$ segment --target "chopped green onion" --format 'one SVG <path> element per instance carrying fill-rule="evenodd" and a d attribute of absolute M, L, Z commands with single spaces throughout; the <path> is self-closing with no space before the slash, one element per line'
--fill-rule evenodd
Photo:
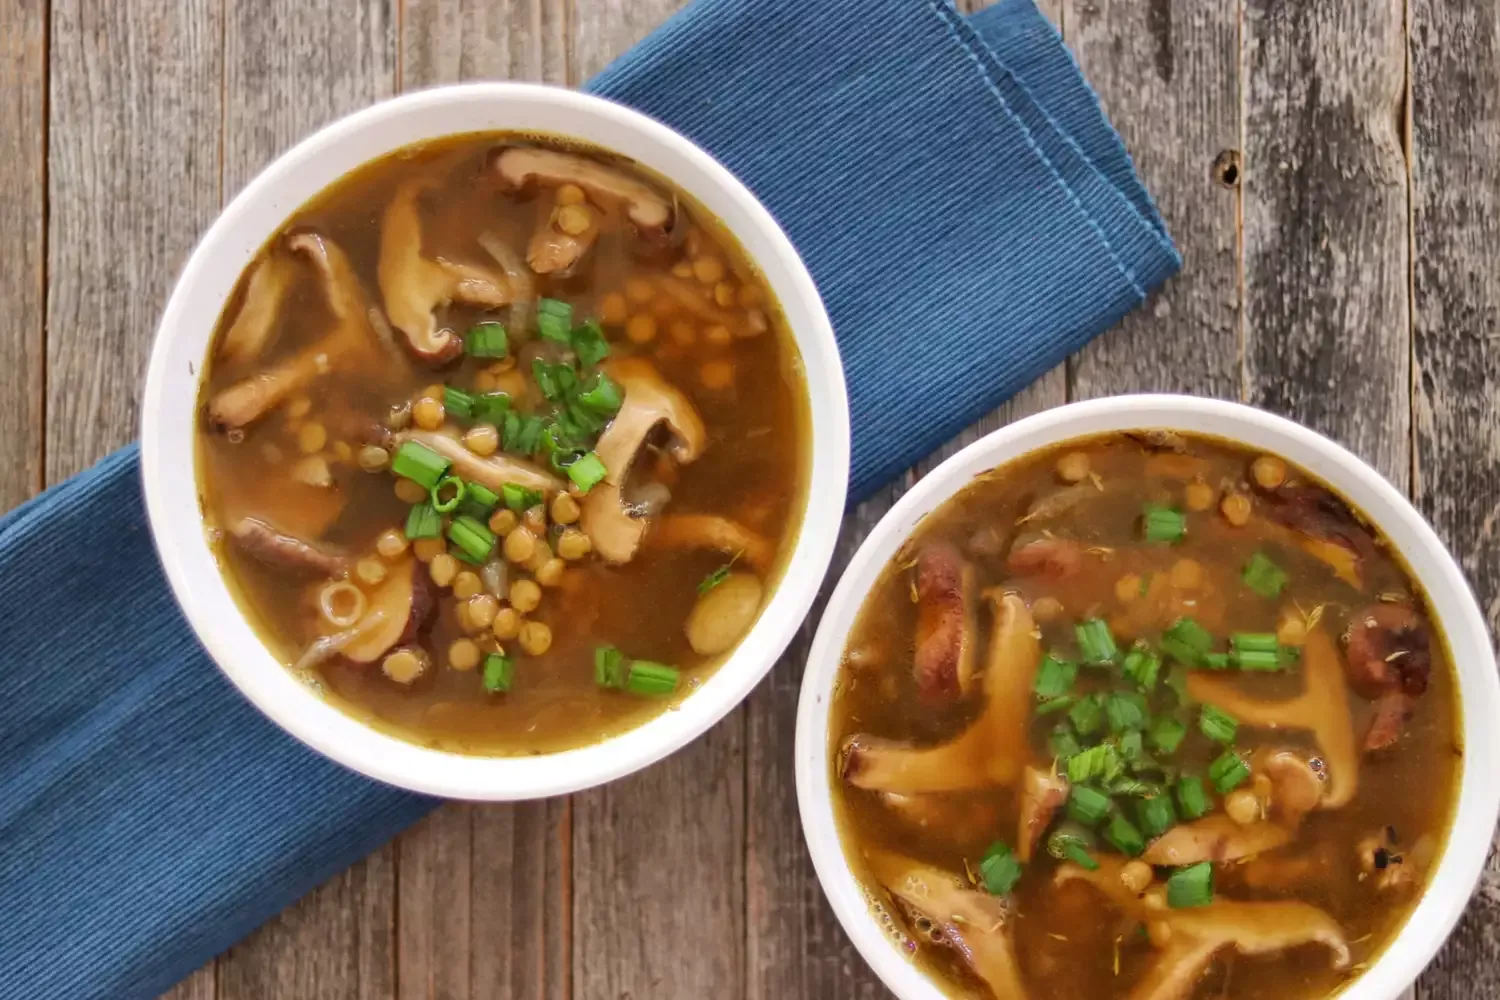
<path fill-rule="evenodd" d="M 1185 736 L 1187 729 L 1185 724 L 1172 716 L 1161 716 L 1154 720 L 1148 733 L 1151 746 L 1160 753 L 1170 755 L 1176 752 Z"/>
<path fill-rule="evenodd" d="M 1187 672 L 1183 665 L 1179 663 L 1169 668 L 1165 682 L 1167 687 L 1174 695 L 1178 705 L 1186 705 L 1191 701 L 1187 687 Z"/>
<path fill-rule="evenodd" d="M 1185 617 L 1179 619 L 1163 633 L 1160 644 L 1163 651 L 1176 660 L 1190 666 L 1199 665 L 1212 646 L 1212 635 L 1191 618 Z"/>
<path fill-rule="evenodd" d="M 1209 669 L 1216 669 L 1218 670 L 1227 669 L 1231 662 L 1230 654 L 1211 652 L 1203 655 L 1201 661 L 1201 665 Z"/>
<path fill-rule="evenodd" d="M 985 853 L 980 862 L 979 869 L 981 880 L 989 893 L 996 896 L 1003 896 L 1010 893 L 1022 876 L 1022 867 L 1007 844 L 997 840 Z"/>
<path fill-rule="evenodd" d="M 1099 869 L 1099 863 L 1087 853 L 1095 846 L 1094 838 L 1089 831 L 1075 822 L 1063 821 L 1049 836 L 1046 845 L 1047 853 L 1058 860 L 1070 860 L 1089 871 Z"/>
<path fill-rule="evenodd" d="M 592 413 L 602 417 L 612 417 L 623 404 L 623 395 L 618 385 L 603 371 L 595 372 L 582 386 L 575 397 L 578 404 Z"/>
<path fill-rule="evenodd" d="M 1066 723 L 1061 723 L 1053 728 L 1049 735 L 1048 741 L 1050 752 L 1058 759 L 1060 766 L 1065 766 L 1072 757 L 1080 753 L 1082 748 L 1073 732 L 1072 728 Z"/>
<path fill-rule="evenodd" d="M 499 653 L 491 653 L 486 656 L 483 666 L 482 675 L 484 689 L 489 692 L 496 693 L 508 692 L 514 683 L 515 661 L 511 658 Z"/>
<path fill-rule="evenodd" d="M 532 373 L 540 391 L 546 399 L 555 401 L 565 397 L 577 384 L 577 375 L 571 365 L 564 363 L 551 364 L 539 358 L 534 358 L 532 364 Z"/>
<path fill-rule="evenodd" d="M 597 686 L 615 689 L 622 689 L 626 682 L 626 672 L 623 654 L 618 648 L 607 645 L 596 647 L 594 655 L 595 678 Z"/>
<path fill-rule="evenodd" d="M 1250 589 L 1263 598 L 1272 599 L 1278 597 L 1288 581 L 1288 576 L 1278 565 L 1261 552 L 1255 552 L 1245 566 L 1242 573 L 1242 580 Z"/>
<path fill-rule="evenodd" d="M 405 536 L 410 540 L 441 537 L 442 528 L 442 517 L 428 500 L 414 505 L 409 511 L 404 530 Z"/>
<path fill-rule="evenodd" d="M 1136 808 L 1136 820 L 1141 830 L 1147 838 L 1159 837 L 1177 823 L 1177 817 L 1170 798 L 1164 794 L 1141 799 Z"/>
<path fill-rule="evenodd" d="M 1097 693 L 1079 698 L 1069 713 L 1069 719 L 1077 733 L 1082 736 L 1089 736 L 1100 730 L 1105 722 L 1103 708 Z"/>
<path fill-rule="evenodd" d="M 1073 662 L 1059 658 L 1056 654 L 1049 652 L 1041 662 L 1033 685 L 1033 689 L 1038 698 L 1044 700 L 1058 697 L 1070 691 L 1076 680 L 1078 665 Z"/>
<path fill-rule="evenodd" d="M 1096 826 L 1108 815 L 1112 807 L 1112 801 L 1108 795 L 1086 785 L 1076 784 L 1071 787 L 1067 804 L 1068 815 L 1077 821 L 1091 827 Z"/>
<path fill-rule="evenodd" d="M 556 299 L 543 298 L 538 301 L 536 312 L 537 330 L 544 339 L 563 344 L 571 344 L 573 309 L 571 305 Z"/>
<path fill-rule="evenodd" d="M 1243 670 L 1262 671 L 1274 671 L 1282 669 L 1285 665 L 1279 651 L 1246 651 L 1230 653 L 1230 658 L 1232 663 Z"/>
<path fill-rule="evenodd" d="M 459 549 L 462 554 L 468 556 L 471 560 L 482 563 L 494 550 L 497 540 L 487 527 L 474 518 L 464 515 L 454 519 L 448 529 L 448 537 Z"/>
<path fill-rule="evenodd" d="M 444 389 L 444 410 L 446 414 L 462 420 L 470 420 L 474 415 L 475 398 L 469 392 L 447 385 Z"/>
<path fill-rule="evenodd" d="M 1118 655 L 1118 649 L 1108 623 L 1101 619 L 1095 618 L 1083 621 L 1075 626 L 1075 634 L 1082 653 L 1084 662 L 1093 665 L 1104 665 L 1114 662 Z"/>
<path fill-rule="evenodd" d="M 1147 706 L 1145 697 L 1136 692 L 1112 692 L 1105 697 L 1104 709 L 1110 732 L 1116 734 L 1143 729 L 1147 721 Z"/>
<path fill-rule="evenodd" d="M 1200 710 L 1199 728 L 1203 735 L 1213 741 L 1227 746 L 1232 744 L 1236 738 L 1238 724 L 1236 719 L 1215 706 L 1210 704 L 1203 704 Z"/>
<path fill-rule="evenodd" d="M 589 451 L 569 464 L 567 470 L 568 477 L 582 490 L 586 492 L 605 478 L 607 474 L 607 470 L 603 462 L 595 452 Z"/>
<path fill-rule="evenodd" d="M 1115 747 L 1107 743 L 1085 749 L 1069 758 L 1067 766 L 1067 775 L 1070 783 L 1077 785 L 1099 778 L 1109 782 L 1120 776 L 1124 769 L 1124 763 Z"/>
<path fill-rule="evenodd" d="M 544 425 L 542 420 L 535 416 L 527 416 L 519 418 L 519 429 L 516 436 L 514 449 L 506 448 L 524 455 L 530 455 L 536 452 L 540 441 Z"/>
<path fill-rule="evenodd" d="M 1119 752 L 1126 762 L 1134 766 L 1143 762 L 1147 759 L 1144 752 L 1143 739 L 1141 732 L 1137 730 L 1128 730 L 1118 737 L 1117 744 Z"/>
<path fill-rule="evenodd" d="M 1222 795 L 1230 792 L 1244 782 L 1249 776 L 1249 768 L 1234 750 L 1227 750 L 1209 765 L 1208 776 L 1218 792 Z"/>
<path fill-rule="evenodd" d="M 1145 839 L 1138 828 L 1120 812 L 1115 812 L 1110 818 L 1103 831 L 1104 838 L 1118 850 L 1129 857 L 1136 857 L 1145 849 Z"/>
<path fill-rule="evenodd" d="M 1179 779 L 1176 786 L 1176 797 L 1179 808 L 1183 817 L 1190 820 L 1200 818 L 1209 811 L 1210 803 L 1201 780 L 1193 776 L 1184 776 Z"/>
<path fill-rule="evenodd" d="M 1126 677 L 1130 679 L 1143 691 L 1149 692 L 1155 688 L 1161 664 L 1160 658 L 1148 648 L 1138 643 L 1127 653 L 1123 662 L 1123 671 Z"/>
<path fill-rule="evenodd" d="M 1122 777 L 1111 782 L 1106 786 L 1109 792 L 1114 795 L 1123 795 L 1141 797 L 1147 797 L 1161 794 L 1162 789 L 1158 784 L 1131 777 Z"/>
<path fill-rule="evenodd" d="M 1278 648 L 1277 637 L 1271 633 L 1248 633 L 1239 632 L 1231 634 L 1230 644 L 1234 653 L 1241 653 L 1249 651 L 1266 652 L 1276 652 Z"/>
<path fill-rule="evenodd" d="M 1038 703 L 1034 713 L 1039 717 L 1050 715 L 1070 709 L 1076 700 L 1072 695 L 1063 695 Z"/>
<path fill-rule="evenodd" d="M 704 578 L 698 585 L 697 590 L 700 595 L 707 593 L 724 582 L 730 574 L 732 563 L 718 567 Z"/>
<path fill-rule="evenodd" d="M 468 514 L 480 520 L 486 520 L 500 502 L 499 496 L 483 485 L 472 481 L 466 481 L 466 490 L 461 512 Z"/>
<path fill-rule="evenodd" d="M 1204 906 L 1212 902 L 1213 896 L 1213 875 L 1211 862 L 1204 861 L 1178 870 L 1167 879 L 1167 905 L 1172 908 L 1186 908 Z"/>
<path fill-rule="evenodd" d="M 474 420 L 493 424 L 498 427 L 505 421 L 510 410 L 511 398 L 508 393 L 498 391 L 472 395 L 471 410 Z"/>
<path fill-rule="evenodd" d="M 455 476 L 446 476 L 430 489 L 430 501 L 435 510 L 440 513 L 448 513 L 454 511 L 466 497 L 467 487 L 465 481 Z M 444 492 L 448 493 L 445 499 Z"/>
<path fill-rule="evenodd" d="M 542 503 L 545 497 L 540 491 L 511 483 L 504 483 L 502 487 L 501 495 L 507 508 L 518 514 L 523 513 L 527 510 Z"/>
<path fill-rule="evenodd" d="M 672 667 L 650 661 L 636 660 L 631 662 L 627 676 L 625 687 L 630 693 L 641 695 L 659 696 L 671 694 L 677 689 L 680 678 L 679 671 Z"/>
<path fill-rule="evenodd" d="M 450 460 L 422 444 L 415 441 L 406 441 L 401 445 L 392 461 L 391 468 L 394 474 L 411 480 L 429 491 L 436 486 L 451 464 Z"/>
<path fill-rule="evenodd" d="M 1147 541 L 1161 543 L 1176 543 L 1186 535 L 1186 516 L 1179 511 L 1156 505 L 1149 505 L 1143 513 L 1143 524 L 1144 534 Z"/>
<path fill-rule="evenodd" d="M 571 330 L 571 342 L 581 364 L 587 367 L 595 366 L 610 354 L 610 349 L 600 324 L 595 319 L 590 319 Z"/>
<path fill-rule="evenodd" d="M 508 341 L 506 329 L 500 322 L 488 321 L 477 324 L 466 333 L 464 339 L 464 352 L 472 357 L 483 358 L 505 358 L 508 354 Z"/>

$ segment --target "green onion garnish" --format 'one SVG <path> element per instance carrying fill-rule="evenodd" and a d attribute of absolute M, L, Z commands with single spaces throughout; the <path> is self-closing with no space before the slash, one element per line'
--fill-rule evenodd
<path fill-rule="evenodd" d="M 595 678 L 597 686 L 615 689 L 622 689 L 626 681 L 626 674 L 624 658 L 620 650 L 612 646 L 604 645 L 596 648 L 594 655 Z"/>
<path fill-rule="evenodd" d="M 571 330 L 572 346 L 582 365 L 589 367 L 596 365 L 609 355 L 610 349 L 601 326 L 596 320 L 590 319 Z"/>
<path fill-rule="evenodd" d="M 1208 777 L 1220 794 L 1226 794 L 1239 786 L 1249 777 L 1249 768 L 1234 750 L 1227 750 L 1209 765 Z"/>
<path fill-rule="evenodd" d="M 602 417 L 612 417 L 623 404 L 623 395 L 618 385 L 605 372 L 601 371 L 591 376 L 582 386 L 575 398 L 577 403 L 593 413 Z"/>
<path fill-rule="evenodd" d="M 1100 864 L 1088 853 L 1094 846 L 1094 840 L 1089 831 L 1076 823 L 1065 821 L 1057 826 L 1048 838 L 1046 846 L 1048 854 L 1059 860 L 1070 860 L 1088 870 L 1097 870 Z"/>
<path fill-rule="evenodd" d="M 721 566 L 711 572 L 698 584 L 697 591 L 700 595 L 707 593 L 724 582 L 731 574 L 732 562 Z"/>
<path fill-rule="evenodd" d="M 508 353 L 508 341 L 506 329 L 500 322 L 488 321 L 477 324 L 466 333 L 464 339 L 464 352 L 472 357 L 483 358 L 505 358 Z"/>
<path fill-rule="evenodd" d="M 469 514 L 481 520 L 486 520 L 500 502 L 500 497 L 492 491 L 481 484 L 471 481 L 466 481 L 466 489 L 462 507 L 462 513 Z"/>
<path fill-rule="evenodd" d="M 465 498 L 467 490 L 466 482 L 457 476 L 446 476 L 430 489 L 430 501 L 435 510 L 440 513 L 448 513 L 456 509 Z"/>
<path fill-rule="evenodd" d="M 1226 669 L 1230 666 L 1231 662 L 1230 654 L 1211 652 L 1203 654 L 1201 661 L 1201 665 L 1209 669 L 1215 669 L 1219 670 Z"/>
<path fill-rule="evenodd" d="M 1082 736 L 1089 736 L 1099 731 L 1104 723 L 1103 707 L 1097 694 L 1092 694 L 1080 698 L 1069 712 L 1069 719 L 1077 733 Z"/>
<path fill-rule="evenodd" d="M 1141 799 L 1136 808 L 1136 818 L 1141 831 L 1149 838 L 1159 837 L 1177 823 L 1177 817 L 1171 800 L 1166 794 Z"/>
<path fill-rule="evenodd" d="M 1072 695 L 1063 695 L 1040 702 L 1035 709 L 1035 714 L 1039 717 L 1045 716 L 1068 710 L 1076 700 Z"/>
<path fill-rule="evenodd" d="M 985 853 L 980 862 L 979 869 L 981 880 L 989 893 L 996 896 L 1003 896 L 1011 892 L 1022 875 L 1022 867 L 1007 844 L 997 840 Z"/>
<path fill-rule="evenodd" d="M 1079 784 L 1098 779 L 1112 781 L 1123 773 L 1124 763 L 1115 747 L 1106 743 L 1086 749 L 1070 757 L 1067 767 L 1067 775 L 1071 784 Z"/>
<path fill-rule="evenodd" d="M 1190 820 L 1199 818 L 1207 813 L 1210 807 L 1210 803 L 1200 778 L 1185 775 L 1179 779 L 1176 786 L 1176 797 L 1178 806 L 1183 817 Z"/>
<path fill-rule="evenodd" d="M 1274 671 L 1282 669 L 1285 664 L 1279 651 L 1256 651 L 1234 652 L 1230 654 L 1230 661 L 1242 670 L 1263 671 Z"/>
<path fill-rule="evenodd" d="M 1082 653 L 1084 662 L 1093 665 L 1106 665 L 1114 662 L 1118 655 L 1118 649 L 1108 623 L 1102 619 L 1094 618 L 1083 621 L 1075 626 L 1075 634 Z"/>
<path fill-rule="evenodd" d="M 1288 581 L 1288 576 L 1278 565 L 1261 552 L 1255 552 L 1245 566 L 1242 573 L 1242 580 L 1250 589 L 1263 598 L 1272 599 L 1278 597 Z"/>
<path fill-rule="evenodd" d="M 1129 730 L 1118 737 L 1117 744 L 1120 755 L 1133 767 L 1143 765 L 1148 762 L 1144 750 L 1142 733 L 1137 730 Z"/>
<path fill-rule="evenodd" d="M 484 690 L 493 693 L 503 693 L 510 690 L 514 681 L 515 661 L 511 658 L 498 653 L 491 653 L 486 656 L 483 666 L 482 675 Z"/>
<path fill-rule="evenodd" d="M 527 510 L 542 503 L 545 497 L 540 491 L 511 483 L 504 483 L 502 487 L 501 495 L 506 507 L 519 515 Z"/>
<path fill-rule="evenodd" d="M 392 460 L 391 469 L 396 475 L 409 479 L 430 491 L 440 480 L 451 464 L 449 460 L 431 449 L 415 441 L 406 441 L 400 447 Z"/>
<path fill-rule="evenodd" d="M 440 537 L 442 530 L 442 516 L 435 510 L 430 501 L 424 501 L 413 506 L 409 511 L 404 530 L 405 536 L 410 540 Z"/>
<path fill-rule="evenodd" d="M 1129 857 L 1136 857 L 1145 849 L 1145 839 L 1138 828 L 1119 812 L 1115 812 L 1110 818 L 1103 831 L 1104 838 L 1122 853 Z"/>
<path fill-rule="evenodd" d="M 1071 787 L 1067 804 L 1068 816 L 1090 827 L 1097 826 L 1109 813 L 1112 807 L 1112 801 L 1108 795 L 1085 785 L 1076 784 Z"/>
<path fill-rule="evenodd" d="M 1163 633 L 1160 644 L 1163 651 L 1176 660 L 1190 666 L 1198 666 L 1213 644 L 1213 639 L 1211 634 L 1191 618 L 1184 617 L 1179 619 Z"/>
<path fill-rule="evenodd" d="M 1048 741 L 1049 751 L 1059 760 L 1059 766 L 1065 767 L 1072 757 L 1080 753 L 1082 748 L 1073 732 L 1072 728 L 1065 722 L 1054 727 L 1049 735 Z"/>
<path fill-rule="evenodd" d="M 1076 680 L 1078 665 L 1049 652 L 1042 661 L 1038 669 L 1033 688 L 1038 698 L 1044 700 L 1056 698 L 1070 691 Z"/>
<path fill-rule="evenodd" d="M 1161 716 L 1153 721 L 1148 734 L 1151 745 L 1158 752 L 1167 755 L 1175 753 L 1185 737 L 1187 729 L 1186 725 L 1172 716 Z"/>
<path fill-rule="evenodd" d="M 678 687 L 680 676 L 678 669 L 650 661 L 636 660 L 631 662 L 627 676 L 625 687 L 628 692 L 639 695 L 661 696 L 673 693 Z"/>
<path fill-rule="evenodd" d="M 1113 692 L 1105 696 L 1104 709 L 1110 732 L 1117 735 L 1124 732 L 1143 729 L 1147 720 L 1147 706 L 1145 697 L 1135 692 Z"/>
<path fill-rule="evenodd" d="M 1200 710 L 1199 729 L 1211 741 L 1227 746 L 1233 743 L 1237 732 L 1238 720 L 1213 705 L 1204 703 Z"/>
<path fill-rule="evenodd" d="M 1165 682 L 1167 688 L 1172 692 L 1178 705 L 1185 705 L 1189 703 L 1190 699 L 1187 688 L 1187 670 L 1182 664 L 1178 663 L 1169 668 Z"/>
<path fill-rule="evenodd" d="M 524 455 L 530 455 L 536 452 L 541 438 L 544 425 L 540 418 L 533 416 L 518 417 L 518 431 L 516 435 L 514 448 L 509 447 L 505 449 Z M 507 418 L 507 430 L 509 430 L 509 418 Z"/>
<path fill-rule="evenodd" d="M 470 420 L 474 415 L 474 409 L 475 399 L 469 392 L 447 385 L 444 389 L 444 410 L 447 415 L 464 420 Z"/>
<path fill-rule="evenodd" d="M 1167 901 L 1170 908 L 1187 908 L 1208 905 L 1213 900 L 1213 875 L 1211 862 L 1204 861 L 1178 870 L 1167 879 Z"/>
<path fill-rule="evenodd" d="M 571 365 L 564 363 L 551 364 L 539 358 L 534 358 L 532 365 L 532 374 L 543 396 L 549 400 L 556 401 L 566 396 L 577 384 L 577 375 Z"/>
<path fill-rule="evenodd" d="M 1146 541 L 1160 543 L 1176 543 L 1186 535 L 1186 517 L 1181 512 L 1158 505 L 1148 505 L 1144 510 L 1142 519 L 1144 534 Z"/>
<path fill-rule="evenodd" d="M 1270 633 L 1252 633 L 1236 632 L 1231 635 L 1230 644 L 1234 653 L 1241 653 L 1249 651 L 1268 652 L 1278 652 L 1278 644 L 1276 636 Z"/>
<path fill-rule="evenodd" d="M 1155 688 L 1161 664 L 1160 658 L 1148 648 L 1141 644 L 1137 644 L 1127 653 L 1123 662 L 1123 671 L 1126 677 L 1132 680 L 1140 690 L 1148 692 Z"/>
<path fill-rule="evenodd" d="M 498 427 L 505 421 L 511 405 L 511 397 L 506 392 L 490 392 L 471 396 L 471 411 L 474 420 L 493 424 Z"/>
<path fill-rule="evenodd" d="M 607 470 L 603 462 L 595 452 L 589 451 L 567 466 L 567 473 L 570 479 L 582 490 L 586 492 L 605 478 L 607 474 Z"/>
<path fill-rule="evenodd" d="M 1157 784 L 1130 777 L 1122 777 L 1108 784 L 1107 789 L 1111 794 L 1141 797 L 1148 797 L 1162 794 L 1162 788 Z"/>
<path fill-rule="evenodd" d="M 544 339 L 563 344 L 571 344 L 573 310 L 571 305 L 556 299 L 543 298 L 538 301 L 536 312 L 537 329 Z"/>
<path fill-rule="evenodd" d="M 458 548 L 461 554 L 476 562 L 481 563 L 489 557 L 496 545 L 496 538 L 487 527 L 474 518 L 465 515 L 454 518 L 448 529 L 448 537 Z"/>

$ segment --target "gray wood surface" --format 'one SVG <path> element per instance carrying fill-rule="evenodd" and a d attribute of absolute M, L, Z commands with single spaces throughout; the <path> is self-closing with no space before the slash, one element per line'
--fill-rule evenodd
<path fill-rule="evenodd" d="M 1498 0 L 1377 0 L 1305 4 L 1274 0 L 1049 0 L 1045 3 L 1124 138 L 1186 257 L 1185 271 L 1145 307 L 850 515 L 829 582 L 892 501 L 941 457 L 1005 421 L 1072 399 L 1136 390 L 1177 390 L 1245 399 L 1311 424 L 1351 446 L 1412 495 L 1462 560 L 1494 625 L 1500 616 L 1500 28 Z M 278 152 L 331 118 L 398 91 L 459 79 L 515 78 L 579 84 L 679 7 L 681 0 L 189 0 L 168 4 L 0 0 L 0 300 L 7 304 L 0 413 L 0 508 L 78 470 L 134 436 L 141 368 L 172 277 L 216 209 Z M 380 1000 L 612 1000 L 672 997 L 849 999 L 887 996 L 853 951 L 821 897 L 798 830 L 789 744 L 811 623 L 745 706 L 684 752 L 632 779 L 570 799 L 512 807 L 451 805 L 326 885 L 168 994 L 176 1000 L 248 1000 L 263 997 Z M 1423 1000 L 1500 996 L 1500 870 L 1492 869 L 1461 927 L 1417 988 Z"/>

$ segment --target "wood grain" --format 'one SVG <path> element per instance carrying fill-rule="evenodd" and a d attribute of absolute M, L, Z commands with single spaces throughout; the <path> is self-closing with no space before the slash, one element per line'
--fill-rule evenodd
<path fill-rule="evenodd" d="M 293 0 L 229 0 L 225 11 L 223 79 L 214 81 L 213 93 L 223 100 L 223 187 L 230 197 L 275 156 L 326 122 L 392 94 L 396 73 L 396 27 L 393 0 L 336 4 L 308 4 Z M 219 959 L 219 1000 L 255 1000 L 262 997 L 305 997 L 386 1000 L 394 994 L 395 848 L 389 845 L 330 881 Z"/>
<path fill-rule="evenodd" d="M 1495 266 L 1500 255 L 1500 7 L 1492 0 L 1458 5 L 1427 0 L 1415 0 L 1410 7 L 1412 215 L 1414 258 L 1414 500 L 1457 557 L 1475 589 L 1493 632 L 1500 631 L 1500 279 Z M 1422 1000 L 1452 1000 L 1500 996 L 1500 869 L 1493 852 L 1479 890 L 1455 933 L 1418 983 Z"/>
<path fill-rule="evenodd" d="M 562 84 L 567 81 L 567 0 L 403 0 L 401 19 L 401 89 L 409 90 L 443 83 L 491 79 L 525 80 Z"/>
<path fill-rule="evenodd" d="M 8 360 L 0 380 L 0 425 L 9 429 L 0 445 L 0 510 L 8 510 L 41 489 L 43 460 L 45 241 L 47 37 L 47 8 L 43 0 L 0 0 L 0 93 L 7 96 L 0 104 L 0 232 L 7 235 L 7 252 L 0 259 L 0 301 L 6 304 L 8 321 L 0 335 L 0 352 Z"/>

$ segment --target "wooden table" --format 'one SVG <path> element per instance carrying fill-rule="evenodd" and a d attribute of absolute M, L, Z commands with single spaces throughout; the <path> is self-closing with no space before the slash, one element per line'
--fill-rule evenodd
<path fill-rule="evenodd" d="M 1187 267 L 1156 299 L 957 441 L 1065 400 L 1138 390 L 1183 390 L 1249 401 L 1313 425 L 1353 448 L 1409 493 L 1459 556 L 1495 626 L 1500 601 L 1500 0 L 1051 0 L 1046 4 L 1125 138 L 1183 253 Z M 0 506 L 9 507 L 133 438 L 147 345 L 176 270 L 222 204 L 276 154 L 326 121 L 402 90 L 461 79 L 510 77 L 575 84 L 589 77 L 678 6 L 676 0 L 54 0 L 0 0 L 0 339 L 5 361 L 0 406 Z M 883 997 L 826 907 L 801 845 L 792 779 L 792 720 L 810 627 L 748 703 L 688 749 L 639 776 L 568 800 L 507 807 L 451 805 L 319 890 L 175 989 L 176 1000 L 311 998 L 479 1000 Z M 1423 1000 L 1500 996 L 1500 875 L 1492 868 L 1459 931 L 1418 985 Z M 850 518 L 833 575 L 872 523 L 934 458 Z"/>

